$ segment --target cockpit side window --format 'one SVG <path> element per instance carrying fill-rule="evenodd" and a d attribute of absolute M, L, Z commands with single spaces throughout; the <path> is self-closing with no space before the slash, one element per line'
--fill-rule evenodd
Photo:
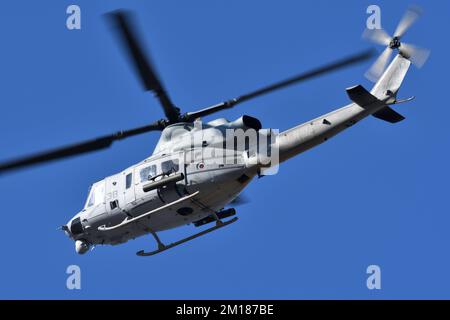
<path fill-rule="evenodd" d="M 92 188 L 91 189 L 88 201 L 86 206 L 89 207 L 95 206 L 99 204 L 104 202 L 105 193 L 104 184 L 105 183 L 100 183 L 98 184 L 94 184 Z"/>
<path fill-rule="evenodd" d="M 168 173 L 177 172 L 179 169 L 179 164 L 178 159 L 175 159 L 171 160 L 165 161 L 161 163 L 161 169 L 163 173 Z"/>
<path fill-rule="evenodd" d="M 132 183 L 132 173 L 130 173 L 126 175 L 126 189 L 129 189 L 131 187 Z"/>
<path fill-rule="evenodd" d="M 140 181 L 143 182 L 147 181 L 152 177 L 156 175 L 156 165 L 151 165 L 149 166 L 144 168 L 140 170 Z"/>

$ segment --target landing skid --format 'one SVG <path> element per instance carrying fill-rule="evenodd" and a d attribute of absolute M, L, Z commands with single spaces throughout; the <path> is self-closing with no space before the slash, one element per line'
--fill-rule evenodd
<path fill-rule="evenodd" d="M 151 256 L 169 249 L 189 241 L 216 230 L 226 226 L 237 221 L 239 219 L 236 217 L 232 219 L 225 222 L 223 222 L 219 220 L 217 221 L 215 226 L 178 241 L 172 243 L 168 245 L 163 244 L 160 240 L 156 233 L 152 233 L 155 239 L 158 244 L 158 249 L 150 252 L 144 252 L 144 250 L 142 250 L 136 253 L 139 256 Z"/>

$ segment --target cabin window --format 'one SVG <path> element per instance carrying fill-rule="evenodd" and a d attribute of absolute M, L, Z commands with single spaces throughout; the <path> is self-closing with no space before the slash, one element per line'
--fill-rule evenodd
<path fill-rule="evenodd" d="M 143 182 L 147 181 L 156 175 L 156 165 L 150 165 L 150 166 L 143 168 L 140 172 L 140 176 L 141 182 Z"/>
<path fill-rule="evenodd" d="M 177 172 L 179 169 L 179 164 L 178 159 L 172 159 L 174 160 L 170 160 L 162 162 L 161 167 L 162 173 L 170 173 Z"/>
<path fill-rule="evenodd" d="M 87 205 L 87 207 L 92 207 L 104 202 L 105 194 L 104 183 L 100 183 L 100 184 L 93 185 L 93 186 L 90 193 L 89 199 Z"/>
<path fill-rule="evenodd" d="M 129 189 L 131 187 L 132 181 L 132 173 L 130 173 L 126 175 L 126 189 Z"/>

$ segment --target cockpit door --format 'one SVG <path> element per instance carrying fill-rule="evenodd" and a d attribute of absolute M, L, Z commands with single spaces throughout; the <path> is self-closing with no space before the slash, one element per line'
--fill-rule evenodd
<path fill-rule="evenodd" d="M 123 206 L 123 198 L 119 196 L 119 192 L 123 189 L 124 181 L 122 181 L 122 174 L 116 174 L 118 175 L 111 176 L 105 179 L 106 186 L 105 193 L 105 199 L 106 211 L 113 214 L 121 211 L 121 207 Z"/>
<path fill-rule="evenodd" d="M 133 174 L 133 169 L 129 169 L 125 171 L 124 170 L 122 180 L 124 181 L 123 196 L 124 205 L 126 205 L 136 200 L 135 194 L 135 190 L 134 185 L 135 185 L 134 181 L 136 178 Z"/>

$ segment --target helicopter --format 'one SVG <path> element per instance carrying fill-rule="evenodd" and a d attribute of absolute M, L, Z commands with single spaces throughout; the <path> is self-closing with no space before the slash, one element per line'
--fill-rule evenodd
<path fill-rule="evenodd" d="M 410 101 L 415 97 L 397 100 L 397 94 L 411 64 L 423 65 L 429 54 L 427 50 L 403 43 L 401 38 L 421 13 L 415 8 L 410 8 L 400 22 L 392 38 L 382 29 L 366 30 L 365 37 L 379 44 L 385 45 L 386 49 L 369 71 L 370 78 L 376 82 L 370 92 L 360 85 L 345 89 L 352 103 L 282 132 L 271 129 L 263 129 L 261 122 L 256 118 L 246 115 L 232 121 L 222 118 L 203 123 L 202 118 L 279 89 L 335 71 L 371 58 L 374 54 L 373 50 L 364 51 L 229 100 L 198 110 L 184 113 L 172 102 L 139 38 L 130 11 L 118 10 L 107 14 L 139 77 L 145 90 L 153 92 L 160 104 L 166 117 L 147 125 L 37 154 L 0 163 L 0 174 L 25 167 L 87 153 L 108 148 L 116 141 L 153 131 L 160 131 L 161 135 L 152 155 L 136 164 L 92 184 L 84 208 L 60 228 L 75 242 L 75 249 L 78 254 L 84 254 L 97 245 L 117 245 L 147 234 L 152 235 L 158 247 L 153 250 L 136 252 L 140 256 L 151 256 L 169 249 L 229 225 L 237 221 L 236 209 L 228 207 L 237 201 L 241 193 L 254 178 L 272 174 L 281 163 L 324 142 L 370 115 L 390 123 L 395 123 L 406 119 L 389 106 Z M 191 224 L 196 227 L 211 226 L 190 236 L 169 244 L 162 243 L 158 232 Z M 394 49 L 398 52 L 386 69 L 387 62 Z"/>

